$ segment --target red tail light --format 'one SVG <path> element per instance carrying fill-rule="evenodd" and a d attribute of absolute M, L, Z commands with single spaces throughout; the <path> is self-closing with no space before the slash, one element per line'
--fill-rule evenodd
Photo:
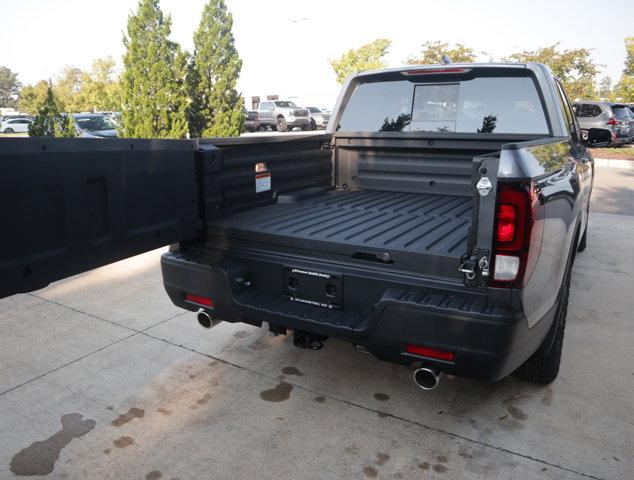
<path fill-rule="evenodd" d="M 187 294 L 186 297 L 186 301 L 193 303 L 194 303 L 208 307 L 214 307 L 214 302 L 212 299 L 204 297 L 191 294 Z"/>
<path fill-rule="evenodd" d="M 514 287 L 522 284 L 527 271 L 529 275 L 535 263 L 529 261 L 529 253 L 534 223 L 534 209 L 540 206 L 534 184 L 499 184 L 496 211 L 495 226 L 495 236 L 492 260 L 494 273 L 492 286 L 503 287 Z"/>
<path fill-rule="evenodd" d="M 610 117 L 607 122 L 606 124 L 609 125 L 617 125 L 617 122 L 615 118 L 614 117 Z"/>
<path fill-rule="evenodd" d="M 453 361 L 455 355 L 451 352 L 445 351 L 432 348 L 419 346 L 415 345 L 407 345 L 406 348 L 407 353 L 409 353 L 426 357 L 438 359 L 448 361 Z"/>

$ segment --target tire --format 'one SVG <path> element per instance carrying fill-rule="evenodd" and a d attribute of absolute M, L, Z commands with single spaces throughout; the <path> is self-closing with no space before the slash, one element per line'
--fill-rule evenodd
<path fill-rule="evenodd" d="M 276 123 L 277 131 L 281 132 L 285 132 L 288 131 L 288 128 L 286 120 L 282 117 L 278 117 Z"/>
<path fill-rule="evenodd" d="M 13 129 L 9 127 L 8 129 L 7 127 L 4 131 L 5 134 L 10 134 L 14 133 L 14 130 Z"/>
<path fill-rule="evenodd" d="M 277 131 L 277 126 L 276 124 L 272 124 L 271 126 L 270 124 L 271 131 Z M 266 131 L 266 126 L 265 129 Z"/>
<path fill-rule="evenodd" d="M 556 328 L 554 336 L 549 333 L 535 353 L 518 368 L 512 375 L 520 379 L 531 383 L 544 385 L 552 383 L 556 378 L 559 373 L 565 328 L 569 295 L 570 279 L 570 268 L 568 268 L 562 287 L 555 318 L 552 328 Z"/>
<path fill-rule="evenodd" d="M 317 125 L 314 119 L 311 118 L 311 122 L 310 127 L 311 130 L 315 130 L 317 129 Z"/>

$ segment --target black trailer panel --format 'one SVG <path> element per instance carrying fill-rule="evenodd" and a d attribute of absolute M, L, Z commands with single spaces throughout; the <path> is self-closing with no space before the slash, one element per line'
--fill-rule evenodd
<path fill-rule="evenodd" d="M 146 251 L 196 236 L 199 221 L 195 158 L 196 142 L 186 140 L 74 139 L 13 138 L 0 140 L 0 217 L 2 228 L 0 239 L 0 297 L 41 288 L 50 282 Z"/>

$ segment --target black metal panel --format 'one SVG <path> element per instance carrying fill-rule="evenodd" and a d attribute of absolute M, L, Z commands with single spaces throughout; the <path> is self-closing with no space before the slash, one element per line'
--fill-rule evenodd
<path fill-rule="evenodd" d="M 199 216 L 194 152 L 197 143 L 186 140 L 63 139 L 0 139 L 0 215 L 2 230 L 0 237 L 0 297 L 40 288 L 53 281 L 171 243 L 195 237 Z"/>

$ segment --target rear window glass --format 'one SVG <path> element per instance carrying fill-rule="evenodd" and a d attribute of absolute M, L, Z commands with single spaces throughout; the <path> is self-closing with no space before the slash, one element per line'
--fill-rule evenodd
<path fill-rule="evenodd" d="M 444 83 L 416 83 L 406 80 L 361 83 L 357 86 L 345 108 L 337 129 L 343 131 L 385 132 L 441 132 L 545 134 L 549 132 L 541 103 L 534 82 L 529 77 L 481 77 L 470 80 Z"/>
<path fill-rule="evenodd" d="M 630 118 L 629 109 L 628 109 L 624 106 L 613 106 L 612 109 L 616 118 L 622 120 L 628 119 Z"/>
<path fill-rule="evenodd" d="M 600 106 L 593 104 L 578 104 L 574 106 L 575 114 L 576 116 L 581 118 L 594 117 L 598 116 L 602 114 L 602 110 Z"/>

